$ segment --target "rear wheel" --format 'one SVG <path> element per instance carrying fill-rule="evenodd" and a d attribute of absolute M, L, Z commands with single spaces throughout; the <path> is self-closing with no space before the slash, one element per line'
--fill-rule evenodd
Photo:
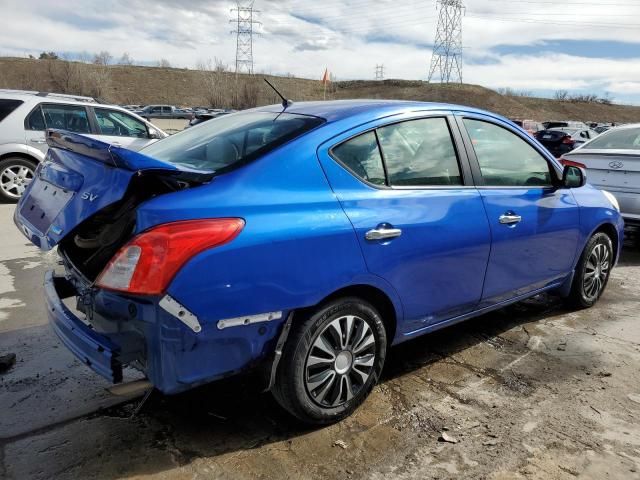
<path fill-rule="evenodd" d="M 336 422 L 352 413 L 366 398 L 377 381 L 383 368 L 387 345 L 385 327 L 379 314 L 369 303 L 354 297 L 347 297 L 321 306 L 315 312 L 298 323 L 286 344 L 273 392 L 278 403 L 299 419 L 308 423 L 321 424 Z"/>
<path fill-rule="evenodd" d="M 571 305 L 580 308 L 587 308 L 593 306 L 601 296 L 608 282 L 611 269 L 613 265 L 614 258 L 613 248 L 611 239 L 607 234 L 600 232 L 591 237 L 584 250 L 575 271 L 571 292 L 568 299 Z"/>
<path fill-rule="evenodd" d="M 15 203 L 21 197 L 29 183 L 33 180 L 35 170 L 37 165 L 35 162 L 19 157 L 9 157 L 0 161 L 0 200 L 6 203 Z"/>

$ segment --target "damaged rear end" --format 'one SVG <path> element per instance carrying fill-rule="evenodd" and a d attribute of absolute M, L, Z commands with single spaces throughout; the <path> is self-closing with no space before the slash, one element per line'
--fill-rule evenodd
<path fill-rule="evenodd" d="M 145 232 L 136 232 L 136 214 L 138 206 L 155 197 L 200 186 L 211 181 L 212 173 L 182 168 L 82 136 L 50 129 L 47 133 L 49 148 L 47 157 L 37 170 L 35 177 L 17 206 L 14 222 L 30 241 L 45 251 L 57 246 L 65 273 L 46 272 L 44 289 L 49 320 L 60 339 L 78 358 L 102 376 L 115 383 L 121 382 L 123 365 L 131 365 L 145 372 L 152 369 L 149 342 L 157 342 L 159 337 L 177 335 L 179 330 L 172 331 L 159 317 L 178 317 L 196 333 L 199 328 L 196 318 L 164 292 L 173 275 L 190 256 L 237 234 L 244 225 L 239 221 L 197 221 L 166 224 Z"/>

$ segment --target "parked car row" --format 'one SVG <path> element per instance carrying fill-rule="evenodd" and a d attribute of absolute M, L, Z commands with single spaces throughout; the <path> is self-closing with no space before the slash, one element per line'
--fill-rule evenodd
<path fill-rule="evenodd" d="M 218 109 L 203 107 L 181 108 L 171 105 L 154 104 L 145 106 L 141 105 L 124 105 L 123 108 L 132 111 L 146 120 L 155 119 L 182 119 L 193 120 L 198 117 L 199 121 L 194 124 L 228 113 L 230 113 L 234 110 Z"/>
<path fill-rule="evenodd" d="M 119 106 L 100 104 L 92 98 L 31 91 L 19 91 L 2 89 L 0 93 L 0 201 L 9 202 L 17 201 L 33 178 L 36 167 L 45 158 L 48 148 L 45 136 L 45 129 L 58 129 L 80 134 L 114 145 L 121 146 L 131 150 L 137 150 L 169 135 L 138 115 Z"/>

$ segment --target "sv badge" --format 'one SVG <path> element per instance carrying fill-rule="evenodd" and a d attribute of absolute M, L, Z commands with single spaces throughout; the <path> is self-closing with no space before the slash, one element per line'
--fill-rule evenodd
<path fill-rule="evenodd" d="M 81 198 L 84 200 L 88 200 L 91 202 L 92 202 L 98 198 L 98 196 L 99 195 L 88 192 L 84 192 L 83 194 L 82 192 Z"/>

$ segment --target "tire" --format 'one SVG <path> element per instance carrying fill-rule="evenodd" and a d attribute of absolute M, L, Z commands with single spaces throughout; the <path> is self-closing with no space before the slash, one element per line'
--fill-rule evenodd
<path fill-rule="evenodd" d="M 385 361 L 387 342 L 385 327 L 379 314 L 372 305 L 356 297 L 345 297 L 320 306 L 311 314 L 299 320 L 286 343 L 272 392 L 277 402 L 286 410 L 303 422 L 311 424 L 327 424 L 336 422 L 348 416 L 364 401 L 379 378 Z M 352 333 L 338 337 L 338 330 Z"/>
<path fill-rule="evenodd" d="M 570 306 L 578 308 L 590 308 L 596 303 L 604 291 L 608 282 L 614 258 L 612 242 L 610 237 L 606 233 L 598 232 L 592 236 L 585 247 L 575 270 L 574 277 L 570 294 L 567 299 Z"/>
<path fill-rule="evenodd" d="M 24 191 L 26 187 L 33 179 L 35 170 L 37 166 L 37 162 L 20 157 L 9 157 L 0 161 L 0 201 L 4 203 L 16 203 Z"/>

